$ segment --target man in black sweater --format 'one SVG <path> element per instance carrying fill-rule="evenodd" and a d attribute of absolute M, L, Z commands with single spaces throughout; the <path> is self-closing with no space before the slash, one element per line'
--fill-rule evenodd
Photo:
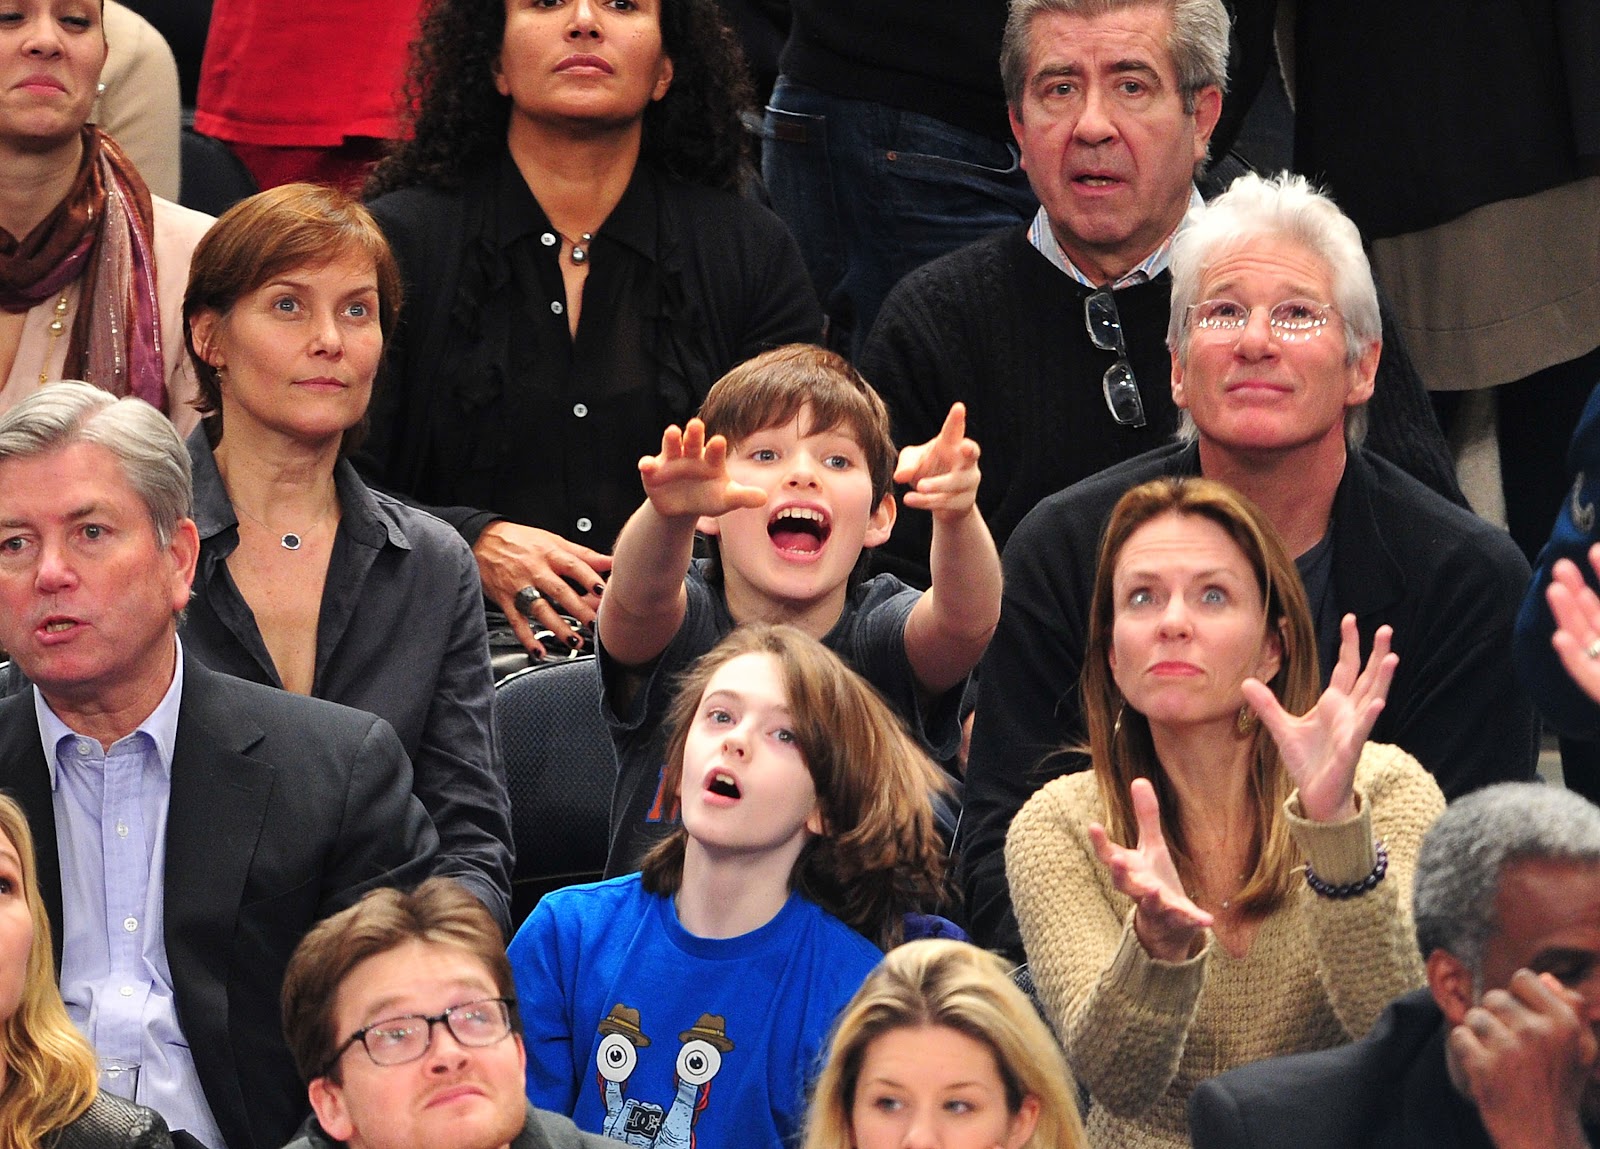
<path fill-rule="evenodd" d="M 1167 269 L 1170 244 L 1187 210 L 1224 186 L 1216 179 L 1194 182 L 1221 110 L 1229 50 L 1229 16 L 1221 0 L 1130 0 L 1096 16 L 1081 15 L 1081 0 L 1017 0 L 1006 25 L 1000 66 L 1012 129 L 1040 207 L 1031 224 L 994 234 L 907 274 L 886 300 L 860 359 L 861 370 L 887 400 L 897 443 L 923 442 L 935 435 L 952 401 L 967 404 L 969 430 L 984 447 L 986 482 L 979 502 L 999 544 L 1041 497 L 1167 441 L 1177 425 L 1165 339 L 1172 281 Z M 1462 502 L 1445 446 L 1422 386 L 1396 341 L 1381 360 L 1370 446 L 1453 501 Z M 928 564 L 929 526 L 926 516 L 905 515 L 885 551 L 901 576 L 916 581 Z"/>

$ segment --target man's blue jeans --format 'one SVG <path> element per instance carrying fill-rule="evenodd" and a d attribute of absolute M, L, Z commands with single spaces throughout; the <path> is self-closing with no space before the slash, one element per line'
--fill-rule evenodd
<path fill-rule="evenodd" d="M 854 358 L 864 344 L 883 299 L 900 278 L 918 266 L 1000 228 L 1027 221 L 1038 208 L 1014 144 L 971 132 L 935 118 L 864 101 L 838 98 L 780 77 L 763 121 L 763 176 L 774 207 L 797 238 L 827 319 L 827 345 Z"/>

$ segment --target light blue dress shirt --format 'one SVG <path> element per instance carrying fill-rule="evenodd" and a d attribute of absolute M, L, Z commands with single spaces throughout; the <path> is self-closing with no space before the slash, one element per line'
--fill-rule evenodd
<path fill-rule="evenodd" d="M 75 733 L 58 718 L 35 686 L 35 708 L 50 775 L 61 873 L 64 936 L 61 942 L 61 990 L 70 1016 L 102 1057 L 140 1064 L 137 1101 L 160 1112 L 173 1129 L 183 1129 L 213 1149 L 224 1144 L 203 1093 L 189 1046 L 179 1024 L 165 944 L 163 902 L 166 832 L 173 756 L 183 683 L 183 652 L 179 643 L 172 683 L 161 702 L 136 730 L 104 750 L 98 740 Z"/>

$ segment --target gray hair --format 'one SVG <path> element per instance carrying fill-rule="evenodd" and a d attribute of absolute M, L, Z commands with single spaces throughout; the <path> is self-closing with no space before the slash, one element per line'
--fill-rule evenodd
<path fill-rule="evenodd" d="M 1347 362 L 1354 364 L 1371 344 L 1382 341 L 1382 327 L 1375 283 L 1358 228 L 1328 197 L 1302 176 L 1285 171 L 1268 179 L 1251 172 L 1236 178 L 1227 190 L 1203 206 L 1190 209 L 1170 248 L 1172 285 L 1167 346 L 1186 365 L 1189 336 L 1187 314 L 1198 298 L 1203 275 L 1218 258 L 1272 237 L 1293 242 L 1323 261 L 1331 274 L 1333 305 L 1340 315 L 1345 335 Z M 1345 441 L 1354 449 L 1366 437 L 1366 410 L 1364 405 L 1346 409 Z M 1192 440 L 1197 432 L 1186 411 L 1178 436 Z"/>
<path fill-rule="evenodd" d="M 1534 860 L 1600 865 L 1600 808 L 1570 790 L 1538 783 L 1501 783 L 1474 792 L 1452 802 L 1425 835 L 1419 852 L 1413 886 L 1414 919 L 1419 946 L 1424 957 L 1439 948 L 1459 959 L 1479 981 L 1485 944 L 1498 927 L 1496 902 L 1505 868 L 1519 861 Z"/>
<path fill-rule="evenodd" d="M 1166 45 L 1175 69 L 1185 112 L 1194 113 L 1197 93 L 1207 86 L 1226 92 L 1230 18 L 1222 0 L 1011 0 L 1001 48 L 1000 67 L 1007 103 L 1020 119 L 1027 81 L 1033 22 L 1044 13 L 1058 13 L 1091 19 L 1129 7 L 1160 7 L 1169 10 L 1173 26 Z"/>
<path fill-rule="evenodd" d="M 168 418 L 142 399 L 116 396 L 81 381 L 62 381 L 44 387 L 0 417 L 0 462 L 40 457 L 82 442 L 102 446 L 116 458 L 127 482 L 148 509 L 160 546 L 169 544 L 181 520 L 191 514 L 192 480 L 188 450 Z"/>

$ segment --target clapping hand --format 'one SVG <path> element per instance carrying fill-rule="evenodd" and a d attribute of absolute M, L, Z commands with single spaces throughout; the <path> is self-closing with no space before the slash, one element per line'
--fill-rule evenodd
<path fill-rule="evenodd" d="M 941 518 L 952 518 L 968 512 L 974 507 L 981 476 L 978 466 L 979 445 L 965 436 L 966 412 L 964 403 L 953 404 L 938 435 L 926 443 L 904 448 L 900 453 L 893 477 L 896 482 L 912 486 L 902 499 L 907 506 L 927 510 Z"/>
<path fill-rule="evenodd" d="M 1134 928 L 1140 943 L 1153 959 L 1180 963 L 1192 956 L 1204 930 L 1213 924 L 1213 916 L 1197 906 L 1184 891 L 1162 833 L 1159 806 L 1151 781 L 1139 777 L 1131 783 L 1131 797 L 1138 828 L 1138 843 L 1133 849 L 1114 844 L 1101 824 L 1091 824 L 1087 830 L 1099 860 L 1110 869 L 1114 888 L 1136 902 Z"/>
<path fill-rule="evenodd" d="M 1582 690 L 1593 700 L 1600 703 L 1600 599 L 1588 585 L 1576 564 L 1565 558 L 1557 560 L 1552 569 L 1552 580 L 1545 593 L 1558 629 L 1552 634 L 1552 644 L 1568 673 Z M 1588 555 L 1591 566 L 1600 574 L 1600 543 L 1590 548 Z"/>
<path fill-rule="evenodd" d="M 1290 777 L 1298 789 L 1301 807 L 1308 819 L 1320 822 L 1344 821 L 1355 816 L 1354 775 L 1365 742 L 1383 706 L 1399 659 L 1390 649 L 1392 629 L 1383 625 L 1375 634 L 1372 652 L 1365 667 L 1359 670 L 1359 637 L 1354 616 L 1346 613 L 1342 621 L 1339 659 L 1327 688 L 1307 714 L 1297 717 L 1286 712 L 1267 686 L 1254 677 L 1244 680 L 1243 695 L 1276 743 Z"/>
<path fill-rule="evenodd" d="M 762 506 L 768 497 L 761 489 L 737 483 L 729 477 L 726 466 L 728 443 L 721 434 L 706 438 L 704 422 L 693 417 L 681 431 L 676 425 L 669 426 L 663 434 L 660 454 L 640 459 L 638 466 L 648 498 L 656 511 L 666 518 L 697 517 L 716 517 L 736 509 Z"/>

